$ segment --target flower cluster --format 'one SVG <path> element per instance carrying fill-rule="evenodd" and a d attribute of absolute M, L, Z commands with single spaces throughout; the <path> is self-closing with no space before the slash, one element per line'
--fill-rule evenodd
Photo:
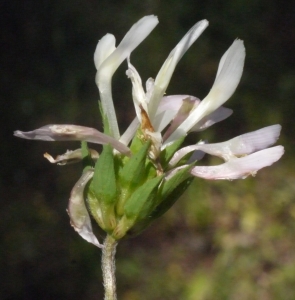
<path fill-rule="evenodd" d="M 166 212 L 186 189 L 195 177 L 215 180 L 222 179 L 232 180 L 254 175 L 260 169 L 271 165 L 282 157 L 284 149 L 281 145 L 268 148 L 277 141 L 281 129 L 281 125 L 272 125 L 256 131 L 241 135 L 226 142 L 213 144 L 202 142 L 182 148 L 180 147 L 188 133 L 201 131 L 231 115 L 233 111 L 222 106 L 233 94 L 240 80 L 244 66 L 245 52 L 243 42 L 237 38 L 221 58 L 214 83 L 208 95 L 202 100 L 190 95 L 180 95 L 164 96 L 177 63 L 208 25 L 208 20 L 202 20 L 193 26 L 171 52 L 161 68 L 155 80 L 148 79 L 144 89 L 140 76 L 130 60 L 130 54 L 149 34 L 159 22 L 156 16 L 146 16 L 134 24 L 116 48 L 114 35 L 107 34 L 99 41 L 93 57 L 97 71 L 96 80 L 100 95 L 102 117 L 104 125 L 104 133 L 92 128 L 74 125 L 48 125 L 29 132 L 16 131 L 15 136 L 27 139 L 51 141 L 66 141 L 73 140 L 82 141 L 82 147 L 54 158 L 47 154 L 43 155 L 52 163 L 65 164 L 82 160 L 84 165 L 83 174 L 72 190 L 68 210 L 72 226 L 84 239 L 101 248 L 101 245 L 93 233 L 89 212 L 103 230 L 117 240 L 129 234 L 137 234 L 146 228 L 153 220 Z M 112 97 L 111 82 L 113 74 L 126 58 L 128 66 L 127 74 L 132 84 L 132 93 L 136 116 L 125 132 L 121 136 L 118 126 Z M 206 153 L 223 159 L 225 163 L 215 166 L 200 166 L 199 162 Z M 105 145 L 100 155 L 93 149 L 88 149 L 87 142 Z"/>

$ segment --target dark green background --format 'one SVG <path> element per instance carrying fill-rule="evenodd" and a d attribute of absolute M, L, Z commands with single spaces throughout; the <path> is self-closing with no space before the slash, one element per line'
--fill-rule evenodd
<path fill-rule="evenodd" d="M 13 130 L 31 130 L 47 124 L 64 123 L 85 125 L 102 129 L 97 104 L 98 92 L 94 82 L 95 72 L 93 56 L 97 41 L 108 32 L 113 33 L 119 42 L 132 24 L 146 14 L 156 14 L 161 22 L 152 33 L 132 54 L 132 60 L 145 82 L 148 77 L 154 77 L 171 50 L 193 24 L 205 17 L 211 24 L 180 62 L 166 94 L 191 94 L 203 99 L 212 85 L 220 58 L 236 37 L 244 40 L 247 53 L 243 76 L 236 93 L 225 105 L 235 110 L 233 116 L 201 134 L 188 139 L 193 143 L 204 137 L 213 142 L 226 140 L 240 134 L 279 122 L 283 127 L 280 143 L 286 147 L 286 154 L 280 162 L 262 171 L 254 178 L 231 182 L 212 182 L 196 179 L 192 187 L 172 209 L 139 237 L 120 242 L 117 255 L 117 275 L 119 300 L 174 299 L 236 299 L 295 300 L 295 230 L 294 175 L 295 43 L 295 2 L 274 0 L 186 1 L 157 1 L 43 0 L 10 1 L 5 0 L 0 2 L 0 43 L 1 151 L 0 268 L 1 272 L 0 299 L 103 299 L 100 263 L 100 250 L 82 240 L 71 227 L 65 210 L 70 191 L 81 174 L 81 166 L 73 165 L 62 167 L 51 165 L 42 157 L 45 152 L 55 155 L 80 147 L 78 143 L 51 143 L 22 140 L 12 137 Z M 134 117 L 130 83 L 125 74 L 126 66 L 125 62 L 115 75 L 113 82 L 114 97 L 120 126 L 123 130 Z M 204 163 L 220 163 L 205 159 Z"/>

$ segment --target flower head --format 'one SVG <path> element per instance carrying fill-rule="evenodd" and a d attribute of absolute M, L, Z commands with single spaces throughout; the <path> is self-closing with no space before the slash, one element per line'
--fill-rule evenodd
<path fill-rule="evenodd" d="M 105 35 L 98 43 L 94 56 L 94 60 L 97 71 L 96 80 L 100 95 L 102 117 L 104 125 L 104 133 L 92 128 L 74 125 L 48 125 L 29 132 L 16 131 L 15 136 L 27 139 L 50 141 L 82 141 L 82 147 L 54 158 L 47 153 L 43 155 L 52 163 L 63 165 L 81 160 L 84 166 L 83 173 L 71 193 L 68 210 L 72 226 L 87 241 L 101 248 L 101 245 L 93 233 L 89 212 L 101 228 L 117 240 L 129 234 L 136 234 L 142 231 L 154 220 L 166 212 L 186 189 L 195 177 L 207 179 L 225 179 L 232 180 L 254 175 L 262 168 L 269 166 L 281 158 L 284 152 L 283 146 L 268 147 L 275 143 L 279 137 L 281 126 L 275 125 L 251 132 L 221 143 L 213 143 L 201 142 L 182 148 L 181 145 L 187 134 L 204 130 L 210 126 L 227 118 L 232 114 L 232 110 L 222 106 L 233 94 L 241 78 L 244 65 L 245 51 L 243 41 L 236 39 L 221 58 L 214 83 L 207 96 L 202 100 L 190 95 L 165 95 L 169 83 L 176 66 L 184 54 L 208 26 L 208 20 L 203 20 L 194 25 L 170 53 L 155 79 L 148 79 L 144 89 L 139 73 L 131 63 L 130 54 L 149 34 L 159 22 L 155 16 L 146 16 L 134 24 L 116 48 L 115 37 L 110 34 Z M 128 68 L 126 73 L 132 84 L 132 94 L 135 111 L 135 118 L 125 132 L 121 135 L 118 126 L 112 98 L 111 82 L 114 72 L 126 58 Z M 226 162 L 216 166 L 200 166 L 199 162 L 205 154 L 221 157 Z M 87 143 L 103 144 L 103 150 L 99 155 L 95 149 L 89 149 Z"/>

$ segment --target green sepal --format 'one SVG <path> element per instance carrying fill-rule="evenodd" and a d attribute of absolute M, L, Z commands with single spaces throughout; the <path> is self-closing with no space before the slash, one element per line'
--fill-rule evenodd
<path fill-rule="evenodd" d="M 127 161 L 125 165 L 122 169 L 119 174 L 120 189 L 120 196 L 116 206 L 116 209 L 118 216 L 122 216 L 124 212 L 124 205 L 126 201 L 135 190 L 143 184 L 147 177 L 146 170 L 145 165 L 146 167 L 146 162 L 147 154 L 149 150 L 151 142 L 149 141 L 142 146 L 140 150 Z"/>
<path fill-rule="evenodd" d="M 151 213 L 154 208 L 155 204 L 156 197 L 158 190 L 158 188 L 164 176 L 160 176 L 150 180 L 137 189 L 126 202 L 124 208 L 124 216 L 120 220 L 116 228 L 113 233 L 113 237 L 116 239 L 122 238 L 136 223 L 148 217 Z"/>
<path fill-rule="evenodd" d="M 180 170 L 171 178 L 167 181 L 164 181 L 158 194 L 158 204 L 150 216 L 150 219 L 153 220 L 161 216 L 168 210 L 169 210 L 190 185 L 194 178 L 188 171 L 193 167 L 190 165 Z"/>
<path fill-rule="evenodd" d="M 116 180 L 114 164 L 113 148 L 109 145 L 104 145 L 103 150 L 100 156 L 95 165 L 93 180 L 92 179 L 93 190 L 96 197 L 102 201 L 110 204 L 115 201 L 116 193 Z"/>
<path fill-rule="evenodd" d="M 145 178 L 145 167 L 147 155 L 151 142 L 147 141 L 135 155 L 133 155 L 125 165 L 121 171 L 119 175 L 121 185 L 125 187 L 134 188 L 135 188 L 141 184 L 141 183 Z"/>
<path fill-rule="evenodd" d="M 116 178 L 114 163 L 113 148 L 109 145 L 104 145 L 103 150 L 100 156 L 95 165 L 94 174 L 90 187 L 94 194 L 98 202 L 99 207 L 102 213 L 102 217 L 105 227 L 105 231 L 111 231 L 116 224 L 115 208 L 114 210 L 117 195 Z"/>
<path fill-rule="evenodd" d="M 195 179 L 192 176 L 186 179 L 174 189 L 173 194 L 172 194 L 164 201 L 159 204 L 153 212 L 150 217 L 151 217 L 151 220 L 153 220 L 160 217 L 170 209 L 174 204 L 182 195 L 188 188 L 193 181 Z"/>
<path fill-rule="evenodd" d="M 124 214 L 128 219 L 139 220 L 143 219 L 150 214 L 155 205 L 156 205 L 155 200 L 158 190 L 159 185 L 164 177 L 163 175 L 150 180 L 136 190 L 126 202 L 124 206 Z"/>
<path fill-rule="evenodd" d="M 88 189 L 86 196 L 86 201 L 90 212 L 92 216 L 95 220 L 101 229 L 106 230 L 106 227 L 102 218 L 102 213 L 100 204 L 93 191 L 91 187 L 91 185 Z"/>
<path fill-rule="evenodd" d="M 179 149 L 183 142 L 185 138 L 186 137 L 181 137 L 181 138 L 174 142 L 170 145 L 166 147 L 162 152 L 161 150 L 160 158 L 161 164 L 163 168 L 165 168 L 167 167 L 169 162 L 173 156 L 175 152 Z"/>
<path fill-rule="evenodd" d="M 186 190 L 195 178 L 189 178 L 184 181 L 174 190 L 174 194 L 169 197 L 168 202 L 167 200 L 159 205 L 152 213 L 149 217 L 142 221 L 137 223 L 128 234 L 131 238 L 131 236 L 135 236 L 139 234 L 143 231 L 156 219 L 160 217 L 168 211 Z"/>
<path fill-rule="evenodd" d="M 157 197 L 158 201 L 156 206 L 150 215 L 146 218 L 137 223 L 128 233 L 129 236 L 133 236 L 139 234 L 144 230 L 157 218 L 158 218 L 168 211 L 190 185 L 194 178 L 190 175 L 188 171 L 192 166 L 187 167 L 180 170 L 171 178 L 167 181 L 162 183 L 160 190 L 158 192 Z"/>
<path fill-rule="evenodd" d="M 81 143 L 82 157 L 83 173 L 84 172 L 88 170 L 93 168 L 94 164 L 89 150 L 88 145 L 86 141 L 82 141 Z"/>

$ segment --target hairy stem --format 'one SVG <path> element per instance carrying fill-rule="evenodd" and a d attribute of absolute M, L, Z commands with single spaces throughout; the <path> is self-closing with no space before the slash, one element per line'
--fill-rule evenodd
<path fill-rule="evenodd" d="M 107 235 L 104 242 L 104 247 L 102 250 L 102 263 L 103 281 L 105 292 L 105 300 L 117 300 L 116 291 L 115 265 L 115 255 L 116 251 L 117 241 L 114 239 L 109 235 Z"/>

